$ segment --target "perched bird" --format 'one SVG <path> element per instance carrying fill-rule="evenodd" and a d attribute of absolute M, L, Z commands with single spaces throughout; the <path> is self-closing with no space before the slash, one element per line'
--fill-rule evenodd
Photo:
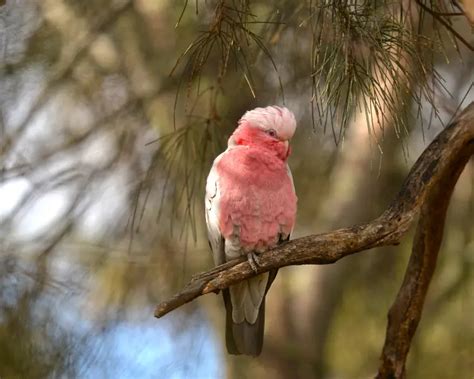
<path fill-rule="evenodd" d="M 296 124 L 294 114 L 286 108 L 274 106 L 247 111 L 239 121 L 238 126 L 229 139 L 227 149 L 215 159 L 206 183 L 205 209 L 209 240 L 213 254 L 215 264 L 218 265 L 246 254 L 250 264 L 256 270 L 257 254 L 273 247 L 289 238 L 295 223 L 297 199 L 291 174 L 287 161 L 290 151 L 289 141 L 295 132 Z M 277 273 L 277 269 L 259 275 L 235 285 L 223 291 L 226 314 L 226 344 L 229 354 L 258 356 L 261 352 L 263 343 L 265 303 L 265 296 Z"/>

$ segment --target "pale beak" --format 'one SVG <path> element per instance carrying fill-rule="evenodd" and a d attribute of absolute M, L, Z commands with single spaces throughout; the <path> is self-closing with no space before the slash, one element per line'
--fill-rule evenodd
<path fill-rule="evenodd" d="M 284 142 L 286 149 L 286 158 L 288 158 L 291 153 L 291 148 L 288 140 L 284 141 Z"/>

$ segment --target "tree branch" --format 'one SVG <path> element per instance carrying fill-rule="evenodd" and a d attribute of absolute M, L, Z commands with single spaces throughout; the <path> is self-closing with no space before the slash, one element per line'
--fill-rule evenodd
<path fill-rule="evenodd" d="M 253 271 L 245 257 L 218 266 L 206 272 L 195 275 L 182 291 L 157 306 L 154 314 L 158 318 L 202 295 L 218 291 L 263 272 L 291 265 L 312 264 L 328 264 L 333 263 L 346 256 L 379 246 L 396 245 L 409 228 L 421 207 L 423 216 L 419 223 L 429 223 L 422 229 L 433 228 L 433 232 L 442 231 L 442 219 L 438 219 L 439 211 L 425 209 L 442 200 L 448 204 L 451 192 L 447 189 L 453 187 L 458 176 L 474 149 L 474 103 L 470 104 L 454 121 L 441 132 L 422 154 L 412 168 L 399 193 L 386 211 L 372 222 L 317 235 L 312 235 L 293 240 L 261 254 L 257 274 Z M 420 230 L 417 234 L 417 240 L 421 238 Z M 434 239 L 429 246 L 434 248 Z M 430 220 L 434 226 L 424 219 Z M 432 220 L 431 215 L 437 215 Z"/>
<path fill-rule="evenodd" d="M 290 265 L 309 264 L 328 264 L 333 263 L 346 256 L 380 246 L 398 244 L 401 237 L 406 233 L 419 211 L 420 216 L 414 240 L 412 253 L 403 282 L 396 299 L 389 312 L 386 337 L 377 379 L 405 377 L 405 363 L 412 339 L 420 319 L 427 290 L 436 265 L 437 256 L 442 239 L 446 213 L 453 189 L 464 167 L 474 152 L 474 103 L 472 103 L 445 128 L 425 150 L 413 166 L 400 191 L 386 211 L 372 222 L 317 235 L 312 235 L 294 240 L 281 245 L 260 255 L 258 273 L 253 271 L 245 257 L 229 262 L 197 275 L 187 284 L 183 290 L 170 299 L 159 304 L 154 313 L 158 318 L 204 294 L 218 291 L 263 272 Z"/>
<path fill-rule="evenodd" d="M 389 312 L 385 344 L 382 352 L 380 369 L 377 378 L 405 378 L 405 363 L 413 336 L 420 320 L 426 295 L 435 267 L 440 246 L 442 241 L 445 219 L 450 199 L 456 183 L 464 167 L 474 152 L 474 139 L 472 135 L 474 128 L 474 104 L 471 104 L 461 117 L 459 125 L 454 124 L 454 128 L 465 128 L 467 132 L 465 148 L 449 156 L 450 161 L 446 171 L 441 175 L 426 194 L 421 208 L 419 221 L 414 239 L 412 251 L 403 282 L 395 301 Z"/>

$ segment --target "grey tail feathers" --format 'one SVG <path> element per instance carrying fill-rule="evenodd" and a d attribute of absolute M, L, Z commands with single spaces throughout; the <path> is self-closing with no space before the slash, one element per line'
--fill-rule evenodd
<path fill-rule="evenodd" d="M 222 291 L 226 310 L 226 345 L 229 354 L 240 355 L 259 356 L 262 350 L 264 333 L 265 313 L 265 296 L 262 301 L 256 321 L 253 325 L 245 321 L 238 324 L 233 322 L 232 317 L 232 305 L 229 290 L 227 289 Z M 266 295 L 278 271 L 273 269 L 270 273 L 265 295 Z"/>

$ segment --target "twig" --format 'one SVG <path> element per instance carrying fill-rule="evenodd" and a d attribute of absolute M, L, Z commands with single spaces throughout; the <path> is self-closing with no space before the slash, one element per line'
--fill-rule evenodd
<path fill-rule="evenodd" d="M 416 2 L 421 8 L 429 13 L 437 20 L 452 34 L 469 49 L 469 50 L 474 51 L 474 46 L 473 46 L 461 35 L 445 20 L 441 17 L 441 15 L 434 11 L 419 0 L 416 0 Z"/>

